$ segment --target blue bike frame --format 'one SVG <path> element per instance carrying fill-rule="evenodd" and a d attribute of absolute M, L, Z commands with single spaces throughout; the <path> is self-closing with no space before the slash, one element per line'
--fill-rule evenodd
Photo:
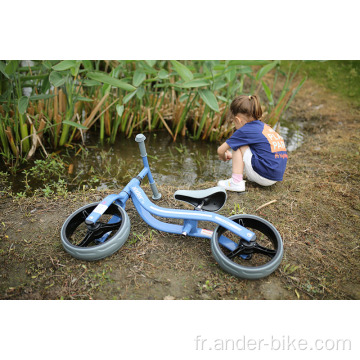
<path fill-rule="evenodd" d="M 89 214 L 85 221 L 88 224 L 93 224 L 97 222 L 111 204 L 115 203 L 125 209 L 127 200 L 131 198 L 136 209 L 139 214 L 146 223 L 157 230 L 171 233 L 211 239 L 213 231 L 199 228 L 197 226 L 198 221 L 209 221 L 217 224 L 232 232 L 243 239 L 250 242 L 256 239 L 255 233 L 219 214 L 206 211 L 174 209 L 160 207 L 151 202 L 140 186 L 142 180 L 147 176 L 153 193 L 153 199 L 157 200 L 161 198 L 151 173 L 144 144 L 145 136 L 141 134 L 135 138 L 139 145 L 144 167 L 140 173 L 128 183 L 122 191 L 118 194 L 112 194 L 104 198 L 102 202 Z M 220 236 L 219 243 L 231 251 L 234 251 L 238 246 L 238 244 L 224 236 Z M 155 218 L 154 216 L 177 219 L 183 219 L 183 225 L 166 223 Z M 118 218 L 109 220 L 109 223 L 118 221 Z M 104 235 L 102 241 L 105 241 L 107 235 Z"/>

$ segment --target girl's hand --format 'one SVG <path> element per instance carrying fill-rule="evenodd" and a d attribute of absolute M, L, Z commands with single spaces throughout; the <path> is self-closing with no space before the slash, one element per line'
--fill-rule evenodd
<path fill-rule="evenodd" d="M 227 161 L 231 159 L 232 159 L 232 152 L 228 151 L 226 151 L 225 154 L 226 160 L 224 161 Z"/>
<path fill-rule="evenodd" d="M 224 161 L 225 162 L 232 158 L 232 155 L 230 151 L 227 151 L 231 148 L 230 147 L 225 141 L 221 146 L 218 147 L 217 152 L 220 160 Z"/>
<path fill-rule="evenodd" d="M 232 153 L 229 151 L 225 151 L 225 153 L 221 154 L 219 154 L 220 161 L 221 160 L 225 162 L 231 159 L 232 159 Z"/>

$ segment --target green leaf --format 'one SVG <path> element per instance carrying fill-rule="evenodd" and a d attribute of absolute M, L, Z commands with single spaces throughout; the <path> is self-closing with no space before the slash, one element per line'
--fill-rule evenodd
<path fill-rule="evenodd" d="M 227 80 L 230 82 L 234 80 L 236 76 L 236 69 L 237 68 L 233 67 L 229 69 L 231 70 L 229 71 L 227 71 L 225 75 Z"/>
<path fill-rule="evenodd" d="M 145 60 L 146 63 L 151 67 L 152 67 L 156 64 L 156 60 Z"/>
<path fill-rule="evenodd" d="M 90 86 L 88 87 L 95 86 L 100 86 L 101 84 L 100 82 L 95 80 L 85 79 L 82 84 L 84 86 Z"/>
<path fill-rule="evenodd" d="M 29 101 L 29 97 L 23 96 L 19 99 L 18 104 L 18 109 L 20 114 L 24 114 L 26 112 L 28 105 Z"/>
<path fill-rule="evenodd" d="M 90 79 L 94 80 L 120 88 L 127 91 L 132 91 L 137 89 L 133 86 L 118 79 L 113 78 L 110 76 L 104 73 L 98 72 L 91 72 L 87 75 Z"/>
<path fill-rule="evenodd" d="M 38 95 L 34 95 L 30 96 L 30 100 L 33 101 L 41 100 L 45 100 L 55 97 L 55 94 L 40 94 Z"/>
<path fill-rule="evenodd" d="M 192 81 L 185 82 L 181 84 L 177 84 L 178 87 L 183 88 L 194 88 L 198 87 L 209 86 L 210 84 L 210 82 L 206 80 L 200 79 L 196 79 L 194 80 L 190 80 Z"/>
<path fill-rule="evenodd" d="M 69 70 L 69 69 L 77 66 L 77 61 L 75 60 L 65 60 L 60 62 L 51 68 L 56 71 L 60 71 Z"/>
<path fill-rule="evenodd" d="M 193 75 L 192 73 L 186 66 L 175 60 L 171 60 L 171 62 L 179 76 L 185 81 L 189 81 L 193 79 Z"/>
<path fill-rule="evenodd" d="M 62 123 L 65 124 L 81 129 L 85 130 L 89 129 L 87 127 L 81 124 L 74 122 L 70 120 L 63 120 Z"/>
<path fill-rule="evenodd" d="M 111 85 L 107 84 L 104 84 L 102 87 L 102 94 L 104 95 L 110 93 L 111 87 L 112 89 Z"/>
<path fill-rule="evenodd" d="M 50 90 L 51 85 L 50 84 L 49 77 L 47 77 L 49 76 L 45 77 L 42 83 L 41 88 L 41 94 L 46 94 L 48 90 Z"/>
<path fill-rule="evenodd" d="M 168 78 L 169 74 L 168 71 L 164 70 L 166 69 L 161 69 L 158 74 L 158 76 L 160 79 L 164 79 Z"/>
<path fill-rule="evenodd" d="M 219 112 L 220 111 L 218 103 L 215 96 L 213 92 L 209 90 L 205 90 L 201 89 L 199 90 L 198 91 L 200 96 L 205 103 L 213 110 L 217 112 Z"/>
<path fill-rule="evenodd" d="M 230 62 L 229 60 L 228 66 L 247 65 L 245 66 L 260 65 L 264 65 L 269 64 L 269 61 L 265 60 L 231 60 Z"/>
<path fill-rule="evenodd" d="M 226 86 L 227 85 L 229 84 L 225 81 L 226 80 L 220 79 L 214 83 L 213 88 L 214 92 L 216 90 L 218 90 Z"/>
<path fill-rule="evenodd" d="M 53 86 L 58 87 L 64 84 L 66 80 L 66 77 L 63 77 L 59 72 L 53 71 L 52 71 L 49 76 L 49 80 L 50 82 Z"/>
<path fill-rule="evenodd" d="M 259 80 L 265 75 L 269 72 L 277 65 L 278 65 L 278 61 L 275 61 L 271 63 L 266 65 L 260 69 L 256 75 L 256 80 Z"/>
<path fill-rule="evenodd" d="M 132 82 L 135 87 L 137 87 L 146 79 L 146 75 L 144 71 L 140 70 L 135 70 L 133 77 L 133 81 Z"/>
<path fill-rule="evenodd" d="M 19 64 L 18 60 L 11 60 L 5 67 L 5 72 L 9 75 L 11 75 L 16 72 L 17 69 Z"/>
<path fill-rule="evenodd" d="M 83 60 L 82 62 L 84 66 L 85 69 L 88 70 L 93 70 L 92 62 L 89 60 Z"/>
<path fill-rule="evenodd" d="M 146 61 L 139 61 L 137 64 L 137 70 L 141 70 L 147 74 L 154 75 L 156 76 L 158 72 L 158 71 L 154 69 L 150 66 L 148 65 Z"/>
<path fill-rule="evenodd" d="M 286 111 L 293 99 L 298 92 L 300 90 L 307 78 L 306 76 L 305 76 L 294 91 L 285 108 L 284 111 Z"/>
<path fill-rule="evenodd" d="M 216 97 L 220 100 L 226 103 L 229 103 L 230 101 L 230 100 L 222 96 L 218 95 Z"/>
<path fill-rule="evenodd" d="M 75 66 L 70 68 L 71 74 L 74 78 L 75 77 L 78 75 L 79 71 L 79 70 L 81 63 L 80 61 L 77 61 Z"/>
<path fill-rule="evenodd" d="M 186 93 L 184 94 L 183 94 L 179 97 L 179 101 L 182 102 L 188 99 L 189 97 L 190 96 Z"/>
<path fill-rule="evenodd" d="M 220 71 L 224 71 L 226 68 L 227 67 L 223 64 L 216 64 L 213 68 L 213 70 Z"/>
<path fill-rule="evenodd" d="M 50 61 L 48 60 L 44 60 L 42 64 L 46 70 L 50 70 L 52 67 L 52 65 Z"/>
<path fill-rule="evenodd" d="M 124 105 L 118 105 L 120 104 L 116 105 L 116 110 L 118 114 L 119 117 L 121 117 L 124 111 Z"/>
<path fill-rule="evenodd" d="M 270 89 L 263 80 L 262 83 L 262 85 L 264 89 L 266 95 L 269 101 L 269 105 L 273 106 L 274 104 L 273 97 L 272 93 Z"/>
<path fill-rule="evenodd" d="M 139 100 L 145 95 L 145 91 L 144 88 L 141 87 L 137 89 L 136 95 Z"/>
<path fill-rule="evenodd" d="M 124 97 L 122 102 L 124 103 L 122 104 L 125 104 L 131 100 L 135 95 L 138 89 L 136 89 L 136 90 L 128 94 Z"/>
<path fill-rule="evenodd" d="M 241 66 L 236 69 L 237 74 L 251 74 L 252 72 L 252 68 L 249 66 Z"/>
<path fill-rule="evenodd" d="M 162 88 L 169 87 L 174 84 L 168 83 L 161 83 L 163 84 L 158 84 L 154 85 L 154 88 Z"/>
<path fill-rule="evenodd" d="M 91 99 L 78 95 L 74 97 L 74 104 L 76 101 L 91 102 L 93 101 L 93 99 Z"/>
<path fill-rule="evenodd" d="M 5 70 L 6 65 L 1 60 L 0 62 L 0 71 L 8 80 L 9 78 L 9 77 Z"/>

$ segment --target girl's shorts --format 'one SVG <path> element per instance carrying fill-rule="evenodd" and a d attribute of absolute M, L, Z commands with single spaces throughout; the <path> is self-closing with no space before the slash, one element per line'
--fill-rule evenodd
<path fill-rule="evenodd" d="M 251 160 L 253 155 L 249 147 L 245 152 L 243 158 L 245 170 L 245 173 L 249 181 L 255 182 L 260 185 L 265 186 L 270 186 L 276 183 L 276 181 L 267 179 L 256 173 L 252 166 Z"/>

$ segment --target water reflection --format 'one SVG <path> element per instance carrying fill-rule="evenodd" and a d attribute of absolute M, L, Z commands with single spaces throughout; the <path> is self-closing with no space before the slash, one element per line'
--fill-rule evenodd
<path fill-rule="evenodd" d="M 290 123 L 283 122 L 283 124 L 281 125 L 279 133 L 284 138 L 287 150 L 291 152 L 297 149 L 303 143 L 304 137 L 302 129 L 303 126 L 300 122 L 299 124 L 295 126 Z"/>
<path fill-rule="evenodd" d="M 229 169 L 229 165 L 219 161 L 216 152 L 218 144 L 201 141 L 194 142 L 188 139 L 180 139 L 175 143 L 171 140 L 167 134 L 162 132 L 146 133 L 146 146 L 151 170 L 155 180 L 159 185 L 164 184 L 175 185 L 188 185 L 199 184 L 210 181 L 216 182 L 220 177 L 227 176 Z M 74 179 L 77 175 L 77 180 L 83 176 L 88 176 L 88 174 L 97 174 L 99 170 L 102 175 L 100 187 L 102 188 L 106 185 L 111 187 L 124 185 L 142 169 L 142 163 L 139 151 L 138 144 L 132 139 L 118 138 L 118 141 L 112 146 L 105 145 L 101 149 L 90 148 L 86 155 L 87 156 L 65 159 L 65 161 L 71 161 L 74 165 Z"/>

